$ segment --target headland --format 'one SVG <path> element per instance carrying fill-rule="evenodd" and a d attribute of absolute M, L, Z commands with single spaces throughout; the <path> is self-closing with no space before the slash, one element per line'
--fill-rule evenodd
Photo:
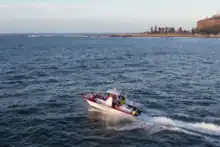
<path fill-rule="evenodd" d="M 213 17 L 202 19 L 197 21 L 197 25 L 196 27 L 189 30 L 184 29 L 181 27 L 177 28 L 177 29 L 173 27 L 164 27 L 152 26 L 149 31 L 142 32 L 138 33 L 127 33 L 115 34 L 111 34 L 110 37 L 182 37 L 201 38 L 220 38 L 220 15 L 218 14 L 216 15 L 211 16 Z"/>

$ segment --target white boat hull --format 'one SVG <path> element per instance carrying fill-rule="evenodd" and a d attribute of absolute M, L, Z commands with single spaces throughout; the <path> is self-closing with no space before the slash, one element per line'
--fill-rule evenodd
<path fill-rule="evenodd" d="M 100 104 L 97 103 L 90 100 L 86 99 L 87 103 L 91 106 L 102 111 L 102 112 L 107 114 L 110 115 L 115 116 L 121 119 L 137 120 L 137 117 L 127 113 L 121 111 L 107 106 Z"/>

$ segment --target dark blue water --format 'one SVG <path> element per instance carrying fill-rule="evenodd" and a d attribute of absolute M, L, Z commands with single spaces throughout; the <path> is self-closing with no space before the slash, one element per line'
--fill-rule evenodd
<path fill-rule="evenodd" d="M 0 35 L 0 138 L 1 146 L 9 146 L 24 147 L 28 146 L 37 147 L 91 146 L 96 147 L 100 146 L 153 147 L 159 146 L 170 147 L 188 146 L 192 147 L 220 146 L 220 40 L 216 39 L 164 38 L 91 38 L 68 36 L 39 36 L 17 35 Z M 128 100 L 139 104 L 143 107 L 145 116 L 139 121 L 121 124 L 113 123 L 99 112 L 90 111 L 89 106 L 79 97 L 81 93 L 93 91 L 102 92 L 112 87 L 122 88 Z"/>

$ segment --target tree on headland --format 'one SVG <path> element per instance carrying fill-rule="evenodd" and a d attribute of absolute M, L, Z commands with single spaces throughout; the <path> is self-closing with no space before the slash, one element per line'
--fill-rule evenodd
<path fill-rule="evenodd" d="M 154 31 L 153 27 L 151 25 L 150 33 L 153 33 Z"/>
<path fill-rule="evenodd" d="M 154 33 L 157 33 L 157 26 L 155 26 L 154 29 Z"/>
<path fill-rule="evenodd" d="M 180 33 L 188 33 L 193 34 L 197 33 L 197 30 L 193 28 L 191 30 L 183 29 L 180 25 L 180 27 L 176 29 L 173 27 L 162 27 L 158 26 L 154 25 L 156 26 L 151 26 L 150 29 L 150 33 L 154 34 L 155 33 L 167 34 Z"/>
<path fill-rule="evenodd" d="M 193 28 L 192 27 L 191 33 L 194 34 L 196 33 L 196 30 Z"/>
<path fill-rule="evenodd" d="M 181 26 L 178 30 L 179 33 L 182 33 L 183 31 Z"/>
<path fill-rule="evenodd" d="M 173 26 L 171 29 L 172 34 L 173 33 L 175 33 L 175 28 Z"/>

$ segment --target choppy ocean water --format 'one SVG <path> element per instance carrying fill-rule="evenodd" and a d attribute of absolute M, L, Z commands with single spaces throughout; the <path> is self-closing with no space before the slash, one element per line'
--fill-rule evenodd
<path fill-rule="evenodd" d="M 159 146 L 170 147 L 188 146 L 193 147 L 220 146 L 220 39 L 172 38 L 90 38 L 65 35 L 38 36 L 24 35 L 0 35 L 0 138 L 1 146 L 9 147 L 13 146 L 20 147 L 67 146 L 97 146 L 155 147 Z M 81 93 L 93 91 L 102 92 L 113 87 L 122 88 L 128 100 L 139 104 L 144 110 L 144 115 L 140 121 L 120 124 L 114 122 L 99 112 L 92 111 L 80 96 Z"/>

